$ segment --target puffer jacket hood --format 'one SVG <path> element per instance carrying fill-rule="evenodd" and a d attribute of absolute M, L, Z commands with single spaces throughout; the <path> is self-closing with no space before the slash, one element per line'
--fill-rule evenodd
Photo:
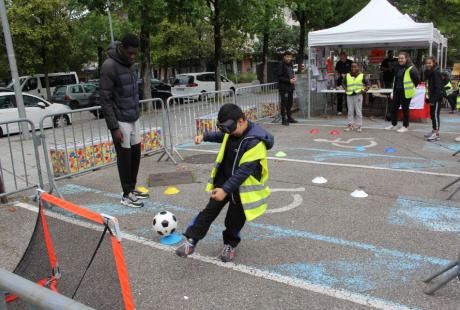
<path fill-rule="evenodd" d="M 273 147 L 274 143 L 274 137 L 263 128 L 257 124 L 251 122 L 251 127 L 247 134 L 245 135 L 248 137 L 254 137 L 264 142 L 267 150 L 269 150 Z"/>
<path fill-rule="evenodd" d="M 110 43 L 107 53 L 109 57 L 113 59 L 124 66 L 130 67 L 134 64 L 131 63 L 120 54 L 119 49 L 121 45 L 121 42 L 117 41 Z"/>

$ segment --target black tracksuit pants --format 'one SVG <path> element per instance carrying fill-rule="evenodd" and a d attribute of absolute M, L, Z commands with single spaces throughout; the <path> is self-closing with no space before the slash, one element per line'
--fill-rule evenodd
<path fill-rule="evenodd" d="M 452 111 L 456 110 L 456 101 L 457 95 L 453 93 L 454 94 L 447 95 L 446 98 L 447 99 Z"/>
<path fill-rule="evenodd" d="M 241 239 L 239 234 L 245 223 L 246 219 L 240 200 L 235 193 L 235 203 L 229 194 L 223 201 L 218 201 L 210 199 L 206 207 L 202 210 L 188 227 L 184 234 L 186 238 L 194 239 L 197 242 L 205 237 L 212 223 L 217 217 L 225 205 L 229 202 L 229 205 L 225 220 L 225 226 L 226 228 L 223 232 L 223 239 L 224 243 L 233 247 L 237 246 L 241 240 Z"/>
<path fill-rule="evenodd" d="M 433 104 L 430 104 L 430 114 L 432 122 L 432 126 L 433 130 L 439 130 L 440 124 L 440 113 L 441 103 L 439 102 L 437 102 Z"/>
<path fill-rule="evenodd" d="M 134 190 L 137 182 L 137 177 L 139 169 L 141 156 L 141 144 L 132 145 L 131 148 L 123 148 L 119 143 L 114 143 L 117 156 L 117 165 L 121 184 L 123 191 L 124 197 Z"/>
<path fill-rule="evenodd" d="M 411 100 L 412 99 L 406 99 L 405 97 L 404 90 L 402 90 L 396 89 L 393 95 L 392 110 L 391 117 L 391 121 L 393 126 L 396 126 L 398 122 L 398 114 L 400 105 L 402 107 L 403 115 L 403 126 L 408 128 L 409 124 L 409 108 Z"/>
<path fill-rule="evenodd" d="M 281 90 L 279 91 L 280 97 L 280 112 L 283 119 L 286 119 L 286 116 L 288 119 L 292 118 L 292 111 L 291 111 L 293 103 L 293 90 Z"/>

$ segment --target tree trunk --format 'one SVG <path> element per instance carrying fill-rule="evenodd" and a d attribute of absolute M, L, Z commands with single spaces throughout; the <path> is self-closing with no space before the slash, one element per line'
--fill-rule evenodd
<path fill-rule="evenodd" d="M 44 77 L 45 79 L 46 95 L 45 99 L 50 100 L 51 100 L 51 93 L 49 81 L 49 70 L 48 61 L 46 53 L 44 53 L 43 59 Z M 44 97 L 43 95 L 42 93 L 42 97 Z"/>
<path fill-rule="evenodd" d="M 150 51 L 150 29 L 146 26 L 149 22 L 144 14 L 142 14 L 141 21 L 140 43 L 141 57 L 141 74 L 143 81 L 143 99 L 151 99 L 151 84 L 150 80 L 151 76 Z"/>
<path fill-rule="evenodd" d="M 167 81 L 168 79 L 168 66 L 167 61 L 164 66 L 164 80 Z"/>
<path fill-rule="evenodd" d="M 220 9 L 220 5 L 219 0 L 214 0 L 214 28 L 214 40 L 215 48 L 214 55 L 215 77 L 215 87 L 216 91 L 221 90 L 220 65 L 221 58 L 222 52 L 222 39 L 221 28 Z"/>
<path fill-rule="evenodd" d="M 302 70 L 301 69 L 301 64 L 302 64 L 304 60 L 305 50 L 305 46 L 306 26 L 306 17 L 304 12 L 302 12 L 298 15 L 299 19 L 300 26 L 299 43 L 299 48 L 297 56 L 298 71 Z"/>
<path fill-rule="evenodd" d="M 263 41 L 262 58 L 263 78 L 262 84 L 267 83 L 268 83 L 268 55 L 269 39 L 269 35 L 268 31 L 265 31 L 263 35 Z"/>

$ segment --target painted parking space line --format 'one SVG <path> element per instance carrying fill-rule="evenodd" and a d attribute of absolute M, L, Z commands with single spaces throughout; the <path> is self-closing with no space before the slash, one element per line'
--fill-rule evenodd
<path fill-rule="evenodd" d="M 295 277 L 290 277 L 274 272 L 267 271 L 262 269 L 241 264 L 231 263 L 226 263 L 219 261 L 214 258 L 195 253 L 189 258 L 213 265 L 256 277 L 312 292 L 331 297 L 336 299 L 343 300 L 362 305 L 387 310 L 396 310 L 417 309 L 416 307 L 404 305 L 399 303 L 376 297 L 365 294 L 360 294 L 345 290 L 312 283 Z M 122 232 L 122 238 L 146 246 L 173 254 L 174 248 L 166 246 L 154 241 L 127 233 Z M 102 231 L 102 228 L 90 223 L 75 219 L 47 210 L 46 215 L 62 221 L 100 231 Z M 16 206 L 29 210 L 33 212 L 38 212 L 37 207 L 26 203 L 17 203 Z"/>
<path fill-rule="evenodd" d="M 266 157 L 270 160 L 289 162 L 298 163 L 329 166 L 355 168 L 372 170 L 381 171 L 389 171 L 402 173 L 417 174 L 438 176 L 442 176 L 456 178 L 460 177 L 460 175 L 447 173 L 427 171 L 423 170 L 403 169 L 398 169 L 386 167 L 373 166 L 367 165 L 350 164 L 344 163 L 321 162 L 309 160 L 297 159 L 282 158 L 274 157 Z M 219 151 L 213 150 L 207 150 L 196 148 L 181 148 L 181 150 L 188 151 L 200 152 L 205 153 L 216 153 Z"/>

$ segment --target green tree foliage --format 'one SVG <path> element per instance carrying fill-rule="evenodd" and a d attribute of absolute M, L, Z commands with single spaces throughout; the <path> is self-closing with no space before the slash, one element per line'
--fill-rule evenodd
<path fill-rule="evenodd" d="M 15 45 L 15 50 L 21 70 L 20 74 L 45 73 L 45 78 L 48 98 L 51 98 L 48 79 L 48 73 L 60 70 L 67 70 L 71 68 L 68 64 L 83 63 L 84 59 L 78 60 L 75 56 L 78 51 L 74 38 L 77 30 L 76 23 L 79 13 L 71 8 L 65 0 L 14 0 L 8 10 L 8 14 L 13 41 Z"/>

